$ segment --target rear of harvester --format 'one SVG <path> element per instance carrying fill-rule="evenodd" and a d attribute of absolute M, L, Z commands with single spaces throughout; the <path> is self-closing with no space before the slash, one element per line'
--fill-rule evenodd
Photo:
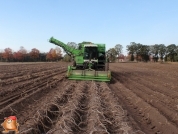
<path fill-rule="evenodd" d="M 109 82 L 111 79 L 111 73 L 109 70 L 109 63 L 105 53 L 105 47 L 102 46 L 102 44 L 98 44 L 96 45 L 92 44 L 90 45 L 84 45 L 83 48 L 84 48 L 83 52 L 83 56 L 76 56 L 74 60 L 74 62 L 72 66 L 68 66 L 67 75 L 68 79 L 75 80 L 89 80 L 98 81 Z"/>
<path fill-rule="evenodd" d="M 111 79 L 111 73 L 108 69 L 108 71 L 104 71 L 88 70 L 77 70 L 73 69 L 73 67 L 72 66 L 68 66 L 68 68 L 67 75 L 68 79 L 77 80 L 87 80 L 102 81 L 109 82 Z"/>

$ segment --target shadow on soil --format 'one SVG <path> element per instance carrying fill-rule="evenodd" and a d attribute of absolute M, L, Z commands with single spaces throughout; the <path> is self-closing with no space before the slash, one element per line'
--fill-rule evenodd
<path fill-rule="evenodd" d="M 148 76 L 152 76 L 153 75 L 149 73 L 151 72 L 146 72 L 134 71 L 134 73 L 129 71 L 130 72 L 126 72 L 122 73 L 124 72 L 114 71 L 110 71 L 112 72 L 111 76 L 112 78 L 110 82 L 110 84 L 114 84 L 118 82 L 119 81 L 121 83 L 127 83 L 127 79 L 135 77 L 138 75 L 139 76 L 146 76 L 144 75 Z M 138 79 L 142 79 L 142 77 L 137 77 Z"/>

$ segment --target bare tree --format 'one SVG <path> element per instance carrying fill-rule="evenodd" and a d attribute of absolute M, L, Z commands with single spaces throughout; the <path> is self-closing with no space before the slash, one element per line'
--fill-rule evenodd
<path fill-rule="evenodd" d="M 123 46 L 120 44 L 116 44 L 115 49 L 118 56 L 122 53 Z"/>

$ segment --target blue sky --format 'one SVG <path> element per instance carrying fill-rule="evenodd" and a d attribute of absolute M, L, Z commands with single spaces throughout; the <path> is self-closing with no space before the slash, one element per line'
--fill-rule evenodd
<path fill-rule="evenodd" d="M 108 49 L 113 47 L 117 44 L 121 44 L 123 47 L 123 53 L 126 54 L 126 45 L 130 44 L 130 42 L 134 42 L 149 45 L 162 43 L 166 45 L 173 43 L 177 45 L 178 43 L 178 0 L 24 0 L 0 0 L 0 50 L 9 47 L 15 51 L 19 50 L 21 45 L 29 51 L 33 48 L 37 48 L 42 52 L 48 52 L 51 48 L 55 48 L 56 46 L 48 42 L 48 39 L 53 36 L 65 43 L 70 42 L 74 42 L 79 43 L 83 41 L 90 41 L 96 43 L 105 43 Z"/>

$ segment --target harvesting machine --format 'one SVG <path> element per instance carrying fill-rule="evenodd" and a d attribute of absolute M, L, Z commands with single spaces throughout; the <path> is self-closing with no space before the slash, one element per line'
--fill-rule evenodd
<path fill-rule="evenodd" d="M 51 37 L 49 41 L 49 42 L 54 44 L 63 48 L 65 52 L 71 54 L 74 60 L 73 59 L 73 64 L 72 66 L 68 66 L 67 75 L 68 79 L 79 80 L 85 80 L 104 81 L 110 81 L 111 79 L 111 73 L 109 70 L 109 63 L 106 54 L 105 44 L 101 44 L 85 43 L 80 43 L 79 47 L 76 49 L 68 45 L 67 45 L 60 41 L 52 37 Z"/>

